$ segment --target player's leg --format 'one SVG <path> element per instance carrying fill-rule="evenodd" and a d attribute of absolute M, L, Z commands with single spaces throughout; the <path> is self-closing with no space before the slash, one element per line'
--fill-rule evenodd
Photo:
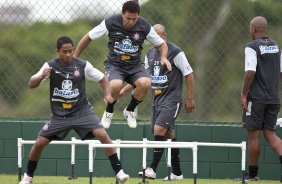
<path fill-rule="evenodd" d="M 171 151 L 171 156 L 172 172 L 170 176 L 171 181 L 172 180 L 176 180 L 183 179 L 183 176 L 180 165 L 180 156 L 179 158 L 180 152 L 180 148 L 172 148 Z M 173 118 L 171 118 L 170 123 L 171 121 L 171 125 L 169 128 L 166 132 L 165 137 L 165 139 L 170 139 L 175 142 L 176 140 L 174 128 L 175 126 L 175 121 L 179 113 L 181 108 L 181 104 L 179 103 L 172 103 L 170 104 L 171 108 L 170 111 L 174 112 Z M 168 177 L 166 177 L 162 180 L 168 180 Z"/>
<path fill-rule="evenodd" d="M 40 158 L 42 151 L 44 148 L 44 147 L 50 143 L 50 140 L 44 137 L 40 136 L 38 136 L 38 137 L 30 152 L 29 160 L 27 166 L 27 170 L 22 179 L 20 183 L 21 184 L 28 184 L 32 183 L 33 178 L 35 170 L 36 170 L 38 162 Z"/>
<path fill-rule="evenodd" d="M 277 155 L 278 155 L 281 166 L 281 182 L 282 180 L 282 143 L 281 139 L 277 136 L 275 132 L 276 128 L 276 123 L 278 115 L 278 113 L 280 109 L 280 105 L 278 104 L 272 104 L 268 105 L 266 110 L 265 113 L 265 125 L 263 130 L 264 136 L 266 140 Z"/>
<path fill-rule="evenodd" d="M 112 144 L 111 140 L 100 121 L 97 115 L 93 112 L 93 113 L 86 115 L 82 116 L 74 121 L 73 119 L 73 123 L 74 129 L 78 134 L 82 140 L 83 140 L 96 137 L 102 144 Z M 117 177 L 121 182 L 126 182 L 124 181 L 128 180 L 129 176 L 123 172 L 121 163 L 117 155 L 116 150 L 115 148 L 105 148 L 105 152 Z"/>
<path fill-rule="evenodd" d="M 265 104 L 258 103 L 254 102 L 248 102 L 248 111 L 243 113 L 243 120 L 244 126 L 247 130 L 248 143 L 248 147 L 249 167 L 249 175 L 245 177 L 248 180 L 258 180 L 258 164 L 260 153 L 260 132 L 263 127 L 263 123 L 265 107 Z"/>
<path fill-rule="evenodd" d="M 123 183 L 127 180 L 129 179 L 129 175 L 124 173 L 123 168 L 122 170 L 122 165 L 118 157 L 116 152 L 116 148 L 105 148 L 105 152 L 107 156 L 110 161 L 112 167 L 119 181 Z M 112 144 L 112 142 L 110 138 L 106 132 L 104 128 L 97 128 L 92 131 L 93 135 L 103 144 Z"/>
<path fill-rule="evenodd" d="M 147 72 L 142 64 L 140 64 L 132 68 L 131 74 L 126 78 L 126 82 L 134 86 L 135 87 L 132 96 L 131 100 L 127 107 L 124 110 L 124 115 L 127 119 L 128 124 L 130 128 L 136 128 L 137 124 L 136 119 L 136 115 L 134 111 L 137 106 L 141 103 L 147 94 L 151 86 L 151 82 Z"/>

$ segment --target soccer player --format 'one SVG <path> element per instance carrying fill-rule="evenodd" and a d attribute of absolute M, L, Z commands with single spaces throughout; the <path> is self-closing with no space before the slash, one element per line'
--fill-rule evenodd
<path fill-rule="evenodd" d="M 176 119 L 179 113 L 182 101 L 183 76 L 185 79 L 185 83 L 187 87 L 187 94 L 184 103 L 186 112 L 193 112 L 195 107 L 194 98 L 194 88 L 193 71 L 183 51 L 177 46 L 171 42 L 167 42 L 168 48 L 168 58 L 173 69 L 170 71 L 159 63 L 161 58 L 159 50 L 156 48 L 151 48 L 147 53 L 145 59 L 145 66 L 151 77 L 153 98 L 152 103 L 152 131 L 155 141 L 164 141 L 168 139 L 172 139 L 172 141 L 176 141 L 174 129 Z M 164 148 L 154 148 L 153 153 L 153 159 L 149 167 L 145 171 L 145 177 L 152 179 L 156 179 L 156 171 L 164 151 Z M 172 148 L 171 156 L 172 166 L 172 172 L 170 176 L 171 180 L 183 179 L 183 175 L 180 167 L 179 152 L 179 148 Z M 158 35 L 160 35 L 166 42 L 167 36 L 164 26 L 157 24 L 153 26 Z M 121 96 L 129 90 L 131 86 L 127 85 L 121 92 Z M 138 174 L 142 176 L 143 171 Z M 164 180 L 168 180 L 167 176 Z"/>
<path fill-rule="evenodd" d="M 108 35 L 109 39 L 108 46 L 109 50 L 107 58 L 104 62 L 106 74 L 110 81 L 111 96 L 113 97 L 114 101 L 108 104 L 102 118 L 101 122 L 105 128 L 109 128 L 112 120 L 114 110 L 114 106 L 119 96 L 119 93 L 123 86 L 124 81 L 136 87 L 135 89 L 130 102 L 123 112 L 124 115 L 130 128 L 136 128 L 137 124 L 134 110 L 138 104 L 140 104 L 150 88 L 151 84 L 149 77 L 141 61 L 141 52 L 143 48 L 142 46 L 146 38 L 154 47 L 159 49 L 161 58 L 160 62 L 165 65 L 171 70 L 170 62 L 167 59 L 167 44 L 158 36 L 154 30 L 145 19 L 139 16 L 140 7 L 137 1 L 128 1 L 123 4 L 121 15 L 115 15 L 102 21 L 99 25 L 95 27 L 84 36 L 80 41 L 75 51 L 74 56 L 78 57 L 81 53 L 88 45 L 93 40 L 99 38 L 104 35 Z"/>
<path fill-rule="evenodd" d="M 99 119 L 92 109 L 92 107 L 87 99 L 85 82 L 86 84 L 86 78 L 92 81 L 99 82 L 104 92 L 104 101 L 106 104 L 112 102 L 113 100 L 110 94 L 109 82 L 106 76 L 101 72 L 93 67 L 89 62 L 73 57 L 74 48 L 72 40 L 69 37 L 63 36 L 57 40 L 57 50 L 58 58 L 47 61 L 37 73 L 30 78 L 29 85 L 30 88 L 36 88 L 46 79 L 50 79 L 50 101 L 52 114 L 39 133 L 36 141 L 31 150 L 27 167 L 27 171 L 24 176 L 20 184 L 28 184 L 32 183 L 33 178 L 41 153 L 46 145 L 47 145 L 53 140 L 63 140 L 72 128 L 74 129 L 80 137 L 83 140 L 95 137 L 104 144 L 111 144 L 112 142 L 101 123 Z M 123 184 L 129 177 L 122 169 L 121 164 L 116 153 L 116 149 L 112 148 L 105 148 L 105 152 L 109 159 L 118 180 Z"/>
<path fill-rule="evenodd" d="M 275 132 L 277 117 L 280 107 L 280 79 L 282 68 L 281 61 L 281 52 L 279 47 L 275 41 L 267 37 L 267 21 L 264 17 L 258 16 L 251 20 L 250 25 L 250 34 L 253 40 L 246 45 L 245 50 L 245 77 L 240 99 L 243 110 L 243 125 L 247 129 L 248 137 L 249 174 L 246 176 L 246 180 L 258 180 L 258 163 L 260 152 L 260 133 L 262 131 L 266 140 L 279 157 L 281 165 L 282 163 L 282 144 L 281 139 L 277 136 Z"/>

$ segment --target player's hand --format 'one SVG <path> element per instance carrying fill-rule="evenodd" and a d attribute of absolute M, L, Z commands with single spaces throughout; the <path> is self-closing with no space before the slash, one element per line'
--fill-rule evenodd
<path fill-rule="evenodd" d="M 170 72 L 172 69 L 172 68 L 171 64 L 167 58 L 162 58 L 161 60 L 161 64 L 164 65 L 166 65 L 167 68 Z"/>
<path fill-rule="evenodd" d="M 193 99 L 191 98 L 187 98 L 185 101 L 185 111 L 189 113 L 193 112 L 195 107 L 195 103 Z"/>
<path fill-rule="evenodd" d="M 108 95 L 104 97 L 104 102 L 106 105 L 109 104 L 113 103 L 114 99 L 109 95 Z"/>
<path fill-rule="evenodd" d="M 244 111 L 247 111 L 247 100 L 246 96 L 242 95 L 241 94 L 240 103 L 241 101 L 241 106 Z"/>
<path fill-rule="evenodd" d="M 43 80 L 45 78 L 49 78 L 50 76 L 50 72 L 51 74 L 52 67 L 47 67 L 49 68 L 45 68 L 43 71 L 42 76 Z"/>

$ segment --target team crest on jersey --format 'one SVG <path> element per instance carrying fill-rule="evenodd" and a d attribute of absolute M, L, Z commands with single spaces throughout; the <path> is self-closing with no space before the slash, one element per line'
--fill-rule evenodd
<path fill-rule="evenodd" d="M 51 125 L 50 121 L 47 121 L 44 126 L 43 125 L 42 131 L 47 131 L 48 130 L 50 125 Z"/>
<path fill-rule="evenodd" d="M 80 76 L 80 72 L 78 67 L 75 67 L 74 71 L 74 75 L 75 77 L 79 77 Z"/>
<path fill-rule="evenodd" d="M 134 33 L 133 36 L 134 41 L 135 40 L 139 40 L 140 36 L 139 37 L 139 33 Z"/>
<path fill-rule="evenodd" d="M 154 76 L 159 76 L 160 71 L 160 67 L 158 66 L 154 66 Z"/>

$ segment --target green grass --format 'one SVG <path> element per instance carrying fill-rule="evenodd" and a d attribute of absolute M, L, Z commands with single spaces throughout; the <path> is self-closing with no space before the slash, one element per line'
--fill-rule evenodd
<path fill-rule="evenodd" d="M 85 177 L 79 177 L 78 179 L 74 180 L 68 180 L 67 177 L 63 176 L 36 176 L 34 179 L 33 184 L 88 184 L 89 182 L 89 178 Z M 239 181 L 234 181 L 231 179 L 198 179 L 196 184 L 241 184 L 241 182 Z M 175 184 L 194 184 L 193 180 L 191 179 L 186 179 L 178 181 L 172 181 L 170 182 L 160 180 L 162 179 L 157 179 L 155 180 L 146 180 L 151 184 L 164 184 L 168 183 Z M 0 184 L 13 184 L 18 183 L 17 180 L 17 175 L 8 175 L 0 174 Z M 110 178 L 110 177 L 105 178 L 99 177 L 93 177 L 93 184 L 115 184 L 115 179 L 114 177 Z M 281 183 L 279 181 L 261 180 L 257 182 L 250 182 L 248 183 L 261 184 L 277 184 Z M 143 180 L 140 178 L 130 178 L 126 184 L 137 184 Z"/>

